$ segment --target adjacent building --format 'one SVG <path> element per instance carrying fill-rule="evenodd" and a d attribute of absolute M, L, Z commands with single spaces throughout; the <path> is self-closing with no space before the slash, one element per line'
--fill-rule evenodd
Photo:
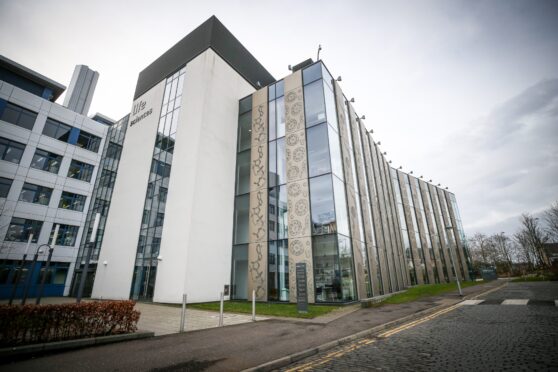
<path fill-rule="evenodd" d="M 34 297 L 44 271 L 49 249 L 44 245 L 51 243 L 55 227 L 59 226 L 51 263 L 46 275 L 45 295 L 58 296 L 68 294 L 74 265 L 93 191 L 93 184 L 98 171 L 108 127 L 81 114 L 53 102 L 65 91 L 65 86 L 0 55 L 0 298 L 10 297 L 14 282 L 24 254 L 29 254 L 22 273 L 16 296 L 21 297 L 25 283 L 29 280 L 29 295 Z M 36 265 L 32 268 L 30 260 L 40 247 L 41 251 Z"/>

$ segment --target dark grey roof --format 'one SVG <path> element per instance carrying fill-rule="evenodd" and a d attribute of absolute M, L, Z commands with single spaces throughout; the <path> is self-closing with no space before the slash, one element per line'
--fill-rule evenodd
<path fill-rule="evenodd" d="M 45 76 L 22 65 L 4 56 L 0 55 L 0 67 L 12 72 L 13 73 L 41 86 L 51 88 L 53 95 L 53 102 L 65 91 L 66 87 L 63 85 Z"/>
<path fill-rule="evenodd" d="M 216 17 L 212 16 L 171 48 L 152 63 L 139 74 L 134 97 L 136 99 L 179 68 L 209 48 L 213 50 L 253 86 L 257 87 L 258 80 L 262 87 L 274 82 L 274 78 L 233 35 Z"/>

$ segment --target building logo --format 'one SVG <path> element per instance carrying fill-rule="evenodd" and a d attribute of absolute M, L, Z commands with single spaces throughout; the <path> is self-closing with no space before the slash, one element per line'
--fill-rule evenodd
<path fill-rule="evenodd" d="M 146 106 L 146 102 L 144 101 L 140 101 L 133 106 L 132 115 L 137 115 L 141 113 L 142 114 L 132 119 L 130 123 L 130 127 L 136 124 L 143 119 L 151 114 L 153 110 L 151 108 L 146 111 L 142 113 L 144 110 Z"/>

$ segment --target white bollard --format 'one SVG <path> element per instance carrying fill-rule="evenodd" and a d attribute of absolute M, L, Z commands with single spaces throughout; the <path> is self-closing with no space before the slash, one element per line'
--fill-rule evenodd
<path fill-rule="evenodd" d="M 252 295 L 252 321 L 256 322 L 256 297 L 255 290 L 253 290 Z"/>
<path fill-rule="evenodd" d="M 182 309 L 181 314 L 180 331 L 181 333 L 185 331 L 185 325 L 186 311 L 187 295 L 185 294 L 183 294 Z"/>
<path fill-rule="evenodd" d="M 219 327 L 222 327 L 223 325 L 223 318 L 224 300 L 224 296 L 223 292 L 220 292 L 220 308 L 219 323 Z"/>

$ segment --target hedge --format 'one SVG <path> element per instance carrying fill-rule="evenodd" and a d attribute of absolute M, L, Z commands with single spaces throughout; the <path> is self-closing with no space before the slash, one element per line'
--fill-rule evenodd
<path fill-rule="evenodd" d="M 140 311 L 134 310 L 135 301 L 101 301 L 99 302 L 87 302 L 71 304 L 39 305 L 0 305 L 0 347 L 58 341 L 81 338 L 111 335 L 136 332 Z"/>

